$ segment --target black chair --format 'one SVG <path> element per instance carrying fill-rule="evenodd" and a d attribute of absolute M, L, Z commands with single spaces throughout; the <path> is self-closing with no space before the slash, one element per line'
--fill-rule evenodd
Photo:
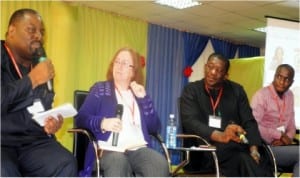
<path fill-rule="evenodd" d="M 92 133 L 86 129 L 76 127 L 75 120 L 74 122 L 74 128 L 68 130 L 69 133 L 73 133 L 73 155 L 76 157 L 78 165 L 78 170 L 82 170 L 84 167 L 85 154 L 89 143 L 92 143 L 93 145 L 96 157 L 96 168 L 97 166 L 96 173 L 97 177 L 100 177 L 100 163 L 99 156 L 101 151 L 99 148 L 96 140 Z M 79 110 L 85 99 L 88 94 L 88 92 L 87 91 L 79 90 L 75 90 L 74 93 L 74 107 L 78 110 Z"/>
<path fill-rule="evenodd" d="M 69 133 L 73 133 L 74 134 L 73 147 L 73 154 L 76 158 L 78 163 L 78 170 L 82 170 L 84 167 L 84 163 L 85 155 L 87 148 L 88 144 L 91 143 L 93 144 L 94 151 L 96 158 L 96 171 L 94 174 L 98 177 L 100 177 L 100 159 L 102 152 L 102 151 L 99 147 L 95 138 L 91 132 L 86 129 L 81 128 L 77 128 L 77 127 L 74 120 L 74 128 L 68 130 Z M 171 163 L 169 155 L 168 150 L 163 140 L 159 134 L 151 134 L 152 138 L 159 144 L 161 148 L 161 152 L 163 153 L 166 158 L 168 162 L 170 174 L 171 172 Z M 74 107 L 78 110 L 79 110 L 89 92 L 87 91 L 79 90 L 75 90 L 74 93 Z"/>

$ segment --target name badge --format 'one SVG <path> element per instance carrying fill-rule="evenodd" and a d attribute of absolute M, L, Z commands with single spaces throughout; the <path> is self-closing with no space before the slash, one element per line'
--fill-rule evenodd
<path fill-rule="evenodd" d="M 34 101 L 33 105 L 29 106 L 30 107 L 27 107 L 28 112 L 33 115 L 37 113 L 45 111 L 44 107 L 43 106 L 43 105 L 39 99 L 38 99 Z"/>
<path fill-rule="evenodd" d="M 285 133 L 285 127 L 284 126 L 280 126 L 276 128 L 278 129 L 277 130 L 281 132 Z"/>
<path fill-rule="evenodd" d="M 221 128 L 221 117 L 212 115 L 209 115 L 209 126 L 212 127 L 217 128 Z"/>

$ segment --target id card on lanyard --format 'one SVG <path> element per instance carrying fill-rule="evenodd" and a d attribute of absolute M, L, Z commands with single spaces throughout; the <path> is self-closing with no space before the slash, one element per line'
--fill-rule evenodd
<path fill-rule="evenodd" d="M 213 115 L 209 115 L 209 126 L 212 127 L 217 128 L 221 128 L 221 117 Z"/>
<path fill-rule="evenodd" d="M 278 127 L 277 126 L 277 130 L 283 133 L 285 133 L 285 127 L 283 125 Z"/>
<path fill-rule="evenodd" d="M 209 115 L 209 126 L 212 127 L 217 128 L 221 128 L 221 122 L 222 118 L 220 116 L 216 116 L 216 109 L 220 101 L 221 97 L 223 93 L 223 86 L 220 90 L 219 94 L 218 94 L 216 102 L 214 102 L 213 98 L 210 93 L 208 88 L 206 84 L 205 87 L 205 88 L 208 93 L 210 97 L 210 100 L 213 111 L 213 115 Z"/>

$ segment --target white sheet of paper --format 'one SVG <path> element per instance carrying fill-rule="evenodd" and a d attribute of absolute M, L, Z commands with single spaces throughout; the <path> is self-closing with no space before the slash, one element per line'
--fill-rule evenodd
<path fill-rule="evenodd" d="M 62 118 L 67 118 L 75 116 L 77 114 L 77 110 L 74 108 L 72 104 L 68 103 L 61 105 L 52 109 L 48 110 L 44 112 L 38 113 L 33 115 L 33 119 L 37 121 L 41 126 L 44 126 L 44 120 L 50 116 L 57 118 L 57 115 L 60 114 L 64 117 Z"/>
<path fill-rule="evenodd" d="M 34 115 L 34 114 L 45 111 L 45 110 L 40 100 L 35 100 L 37 101 L 34 101 L 33 105 L 29 106 L 30 107 L 27 107 L 28 112 Z"/>

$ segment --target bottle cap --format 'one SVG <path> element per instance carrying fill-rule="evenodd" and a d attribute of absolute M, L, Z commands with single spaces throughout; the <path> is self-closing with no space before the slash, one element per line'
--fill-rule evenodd
<path fill-rule="evenodd" d="M 170 114 L 169 117 L 171 118 L 175 118 L 175 115 L 174 114 Z"/>

